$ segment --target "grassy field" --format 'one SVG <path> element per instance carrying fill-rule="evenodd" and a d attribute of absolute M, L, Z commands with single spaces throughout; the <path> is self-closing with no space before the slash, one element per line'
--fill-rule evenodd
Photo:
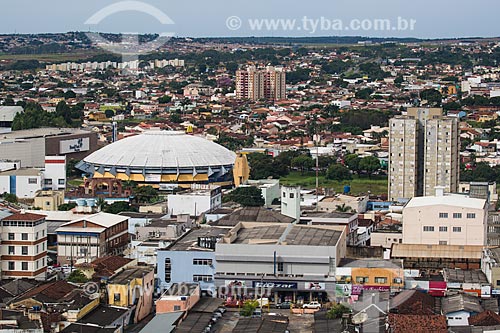
<path fill-rule="evenodd" d="M 40 54 L 10 54 L 0 53 L 0 60 L 15 60 L 13 61 L 22 60 L 37 60 L 43 62 L 63 62 L 83 60 L 99 54 L 104 53 L 102 51 L 94 50 L 88 51 L 83 51 L 71 53 L 62 53 Z"/>
<path fill-rule="evenodd" d="M 369 191 L 373 194 L 387 194 L 387 190 L 388 182 L 387 177 L 373 176 L 371 179 L 365 176 L 361 177 L 355 176 L 352 180 L 348 181 L 339 182 L 326 179 L 321 174 L 319 177 L 319 187 L 326 188 L 331 188 L 338 192 L 342 192 L 345 185 L 350 185 L 352 194 L 366 193 Z M 285 185 L 300 186 L 304 188 L 311 189 L 315 188 L 316 184 L 314 172 L 310 172 L 303 175 L 299 172 L 291 172 L 288 176 L 280 178 L 280 184 Z"/>
<path fill-rule="evenodd" d="M 77 187 L 82 184 L 83 184 L 83 180 L 81 179 L 73 179 L 68 181 L 68 185 L 75 187 Z"/>

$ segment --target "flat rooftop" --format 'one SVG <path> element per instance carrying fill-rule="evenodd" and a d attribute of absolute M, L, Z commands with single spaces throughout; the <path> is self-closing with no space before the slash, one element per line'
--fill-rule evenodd
<path fill-rule="evenodd" d="M 152 271 L 152 269 L 148 267 L 144 266 L 145 267 L 136 267 L 127 269 L 121 272 L 116 276 L 112 278 L 109 282 L 109 284 L 128 284 L 131 280 L 139 278 L 141 278 L 145 275 Z"/>
<path fill-rule="evenodd" d="M 214 249 L 207 248 L 198 244 L 199 238 L 220 238 L 224 236 L 229 230 L 228 228 L 210 227 L 203 227 L 199 229 L 193 229 L 188 232 L 168 247 L 168 251 L 209 251 L 213 253 Z"/>
<path fill-rule="evenodd" d="M 221 226 L 232 227 L 236 226 L 239 222 L 265 222 L 272 223 L 290 223 L 294 221 L 294 219 L 290 217 L 281 214 L 281 213 L 274 211 L 261 207 L 246 207 L 234 211 L 234 212 L 227 215 L 216 221 L 210 223 L 211 225 L 216 226 Z"/>
<path fill-rule="evenodd" d="M 487 279 L 484 273 L 480 269 L 472 270 L 453 269 L 443 268 L 443 274 L 445 281 L 449 282 L 464 283 L 488 283 Z"/>
<path fill-rule="evenodd" d="M 34 128 L 34 129 L 14 131 L 0 135 L 0 144 L 2 140 L 10 141 L 20 139 L 27 139 L 44 137 L 59 136 L 64 135 L 85 134 L 89 134 L 93 132 L 75 128 Z"/>
<path fill-rule="evenodd" d="M 93 310 L 81 319 L 78 323 L 88 324 L 92 324 L 100 326 L 106 326 L 110 325 L 130 310 L 129 309 L 116 307 L 99 305 Z"/>
<path fill-rule="evenodd" d="M 291 245 L 320 246 L 336 246 L 342 234 L 339 230 L 322 226 L 288 225 L 281 225 L 275 224 L 273 225 L 268 225 L 248 227 L 242 226 L 237 232 L 237 238 L 231 243 L 238 244 L 272 244 Z"/>
<path fill-rule="evenodd" d="M 403 269 L 403 260 L 387 260 L 374 258 L 366 259 L 358 259 L 342 258 L 339 267 L 344 267 L 367 268 L 386 268 Z"/>

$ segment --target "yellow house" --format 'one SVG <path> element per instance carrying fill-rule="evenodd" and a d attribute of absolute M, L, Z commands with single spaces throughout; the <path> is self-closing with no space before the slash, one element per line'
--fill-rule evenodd
<path fill-rule="evenodd" d="M 55 191 L 50 190 L 46 191 L 39 191 L 36 195 L 34 199 L 34 206 L 43 210 L 50 211 L 57 211 L 59 206 L 64 203 L 64 191 Z"/>
<path fill-rule="evenodd" d="M 246 154 L 242 154 L 240 153 L 237 157 L 234 166 L 233 170 L 234 184 L 237 187 L 241 185 L 247 181 L 249 179 L 250 175 L 250 168 L 248 163 L 247 156 Z"/>
<path fill-rule="evenodd" d="M 350 267 L 351 273 L 350 281 L 353 285 L 352 289 L 354 295 L 356 290 L 360 291 L 365 290 L 392 291 L 401 291 L 404 287 L 404 272 L 402 260 L 360 259 L 344 265 L 344 267 Z"/>
<path fill-rule="evenodd" d="M 135 312 L 134 323 L 137 323 L 151 313 L 153 303 L 154 281 L 154 270 L 143 266 L 137 266 L 124 270 L 110 280 L 107 285 L 108 295 L 108 304 L 110 305 L 122 307 L 135 307 Z"/>

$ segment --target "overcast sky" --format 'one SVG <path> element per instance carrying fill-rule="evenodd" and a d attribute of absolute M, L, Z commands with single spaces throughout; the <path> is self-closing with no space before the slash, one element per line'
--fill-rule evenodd
<path fill-rule="evenodd" d="M 88 19 L 108 5 L 121 2 L 112 0 L 1 0 L 2 8 L 0 12 L 0 33 L 27 33 L 81 31 L 158 33 L 172 33 L 177 36 L 209 37 L 222 36 L 309 36 L 358 35 L 374 37 L 381 36 L 432 38 L 463 37 L 489 37 L 500 36 L 500 24 L 497 17 L 500 10 L 500 1 L 490 0 L 459 1 L 439 0 L 310 0 L 306 1 L 290 0 L 216 0 L 212 1 L 202 0 L 181 1 L 177 0 L 145 0 L 141 2 L 158 8 L 150 14 L 131 9 L 130 2 L 122 2 L 114 14 L 104 15 L 97 25 L 84 24 Z M 342 20 L 343 27 L 350 24 L 351 20 L 380 19 L 389 19 L 394 27 L 399 17 L 408 21 L 412 19 L 416 22 L 413 30 L 400 30 L 393 28 L 386 32 L 374 29 L 333 31 L 321 28 L 319 23 L 315 32 L 311 31 L 312 25 L 304 26 L 302 20 L 305 15 L 309 19 L 322 20 Z M 278 18 L 295 19 L 297 22 L 293 29 L 265 29 L 257 30 L 250 27 L 249 19 L 276 19 Z M 175 24 L 163 25 L 156 19 L 162 15 L 167 15 Z M 228 23 L 227 17 L 237 16 L 242 20 L 234 19 Z M 323 22 L 323 28 L 327 28 L 329 24 Z"/>

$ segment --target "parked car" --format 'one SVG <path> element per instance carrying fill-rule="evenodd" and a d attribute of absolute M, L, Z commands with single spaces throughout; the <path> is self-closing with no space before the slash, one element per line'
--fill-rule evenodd
<path fill-rule="evenodd" d="M 262 317 L 262 310 L 260 309 L 256 309 L 253 311 L 252 318 L 258 318 Z"/>
<path fill-rule="evenodd" d="M 285 302 L 278 303 L 276 306 L 276 308 L 281 309 L 290 309 L 291 305 L 291 302 L 289 301 L 283 301 Z"/>
<path fill-rule="evenodd" d="M 269 306 L 269 299 L 267 298 L 259 298 L 255 300 L 258 302 L 259 306 L 265 307 L 263 306 Z"/>
<path fill-rule="evenodd" d="M 307 303 L 303 304 L 303 309 L 320 309 L 322 307 L 320 303 L 316 301 L 314 301 Z"/>

